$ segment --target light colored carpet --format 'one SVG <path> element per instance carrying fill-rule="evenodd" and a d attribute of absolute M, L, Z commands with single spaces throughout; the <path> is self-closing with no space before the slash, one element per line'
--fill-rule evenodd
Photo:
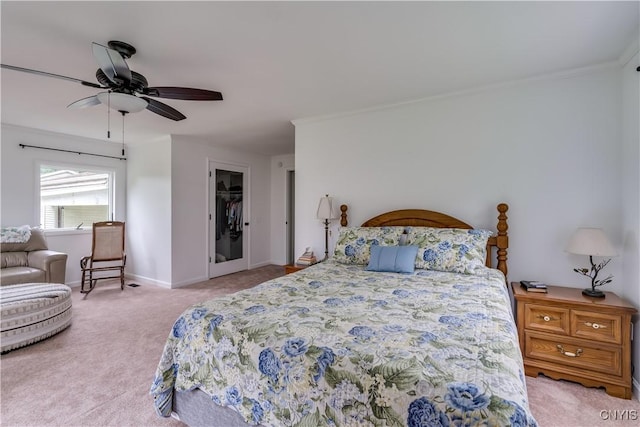
<path fill-rule="evenodd" d="M 86 298 L 75 288 L 73 294 L 73 322 L 70 328 L 55 336 L 27 347 L 9 352 L 0 357 L 0 426 L 184 426 L 179 421 L 169 418 L 160 418 L 155 415 L 149 390 L 164 343 L 175 320 L 185 308 L 194 303 L 248 287 L 283 274 L 282 266 L 269 266 L 222 277 L 180 289 L 170 290 L 148 285 L 120 290 L 119 283 L 101 284 Z M 640 402 L 613 398 L 600 389 L 589 389 L 569 382 L 527 377 L 531 409 L 541 427 L 560 426 L 638 425 Z M 606 420 L 599 414 L 604 410 L 622 412 L 627 409 L 627 421 Z M 636 414 L 636 421 L 629 420 L 629 414 Z"/>

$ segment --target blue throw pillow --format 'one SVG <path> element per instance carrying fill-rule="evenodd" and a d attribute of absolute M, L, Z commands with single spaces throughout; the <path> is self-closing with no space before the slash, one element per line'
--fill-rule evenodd
<path fill-rule="evenodd" d="M 415 263 L 418 250 L 418 246 L 388 246 L 372 245 L 370 249 L 370 260 L 368 265 L 364 270 L 373 271 L 385 272 L 408 273 L 412 273 L 415 268 Z"/>

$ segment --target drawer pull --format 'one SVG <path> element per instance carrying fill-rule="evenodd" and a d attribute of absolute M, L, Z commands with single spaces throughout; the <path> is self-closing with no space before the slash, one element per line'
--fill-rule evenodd
<path fill-rule="evenodd" d="M 573 352 L 571 352 L 565 351 L 562 345 L 558 344 L 557 347 L 558 351 L 564 355 L 568 357 L 579 357 L 583 352 L 583 350 L 579 348 L 577 349 L 575 353 Z"/>
<path fill-rule="evenodd" d="M 585 325 L 594 329 L 606 328 L 606 325 L 595 323 L 589 322 L 585 322 Z"/>
<path fill-rule="evenodd" d="M 537 315 L 538 319 L 542 319 L 543 321 L 548 322 L 556 319 L 548 315 Z"/>

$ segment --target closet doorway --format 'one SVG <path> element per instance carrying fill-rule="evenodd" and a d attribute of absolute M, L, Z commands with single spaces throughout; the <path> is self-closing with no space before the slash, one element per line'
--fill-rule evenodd
<path fill-rule="evenodd" d="M 248 193 L 248 168 L 244 166 L 210 162 L 209 169 L 209 277 L 212 278 L 248 269 L 248 246 L 249 224 Z"/>

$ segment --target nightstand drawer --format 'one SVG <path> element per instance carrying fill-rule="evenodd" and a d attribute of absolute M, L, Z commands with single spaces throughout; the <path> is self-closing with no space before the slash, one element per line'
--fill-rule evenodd
<path fill-rule="evenodd" d="M 525 357 L 534 358 L 560 364 L 581 368 L 586 370 L 621 376 L 621 347 L 561 337 L 549 335 L 525 332 Z"/>
<path fill-rule="evenodd" d="M 621 326 L 621 316 L 597 313 L 585 311 L 571 310 L 571 327 L 572 335 L 576 337 L 620 344 L 622 331 Z"/>
<path fill-rule="evenodd" d="M 542 331 L 567 335 L 570 335 L 570 311 L 564 308 L 531 304 L 526 304 L 524 312 L 525 328 Z"/>

